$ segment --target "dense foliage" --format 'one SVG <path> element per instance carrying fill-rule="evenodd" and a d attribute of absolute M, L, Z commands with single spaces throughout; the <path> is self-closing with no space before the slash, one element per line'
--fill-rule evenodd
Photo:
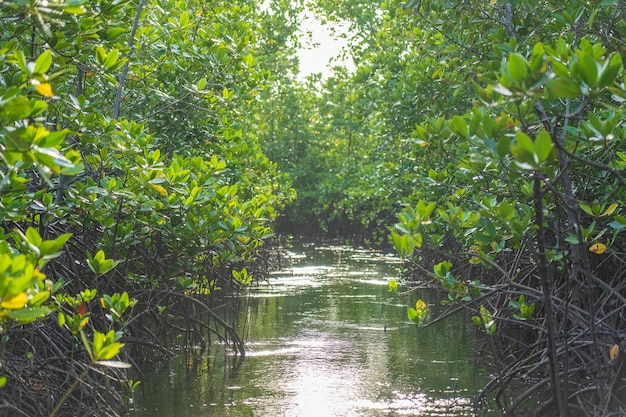
<path fill-rule="evenodd" d="M 625 100 L 624 71 L 626 4 L 623 0 L 584 1 L 518 0 L 315 1 L 307 6 L 325 21 L 348 23 L 349 53 L 357 69 L 336 68 L 330 77 L 297 78 L 298 22 L 304 9 L 302 2 L 197 1 L 185 0 L 156 3 L 143 0 L 51 1 L 20 0 L 0 3 L 0 291 L 2 413 L 9 415 L 114 415 L 136 384 L 125 375 L 128 364 L 166 354 L 173 330 L 184 331 L 189 342 L 204 344 L 214 335 L 242 348 L 235 330 L 210 306 L 220 291 L 236 291 L 251 281 L 253 262 L 279 216 L 284 229 L 297 234 L 317 232 L 390 244 L 408 261 L 409 275 L 438 286 L 452 311 L 467 310 L 486 342 L 481 354 L 495 375 L 478 400 L 514 415 L 621 415 L 626 408 L 624 348 L 624 237 Z M 407 313 L 418 324 L 433 322 L 428 305 L 440 300 L 417 300 Z"/>
<path fill-rule="evenodd" d="M 262 11 L 245 1 L 177 1 L 165 2 L 93 1 L 0 1 L 0 313 L 2 340 L 1 415 L 115 415 L 135 383 L 128 381 L 125 368 L 156 355 L 166 354 L 173 330 L 185 328 L 202 342 L 212 333 L 241 347 L 235 331 L 211 309 L 210 296 L 250 283 L 251 276 L 242 264 L 256 259 L 258 249 L 271 235 L 276 209 L 294 197 L 288 180 L 261 151 L 252 115 L 272 76 L 268 68 L 283 59 L 278 51 L 289 42 L 291 6 L 271 1 Z M 266 29 L 275 26 L 282 28 L 279 34 Z"/>
<path fill-rule="evenodd" d="M 386 225 L 396 223 L 389 240 L 422 280 L 426 279 L 444 291 L 444 303 L 471 312 L 472 319 L 486 336 L 483 356 L 494 371 L 494 381 L 485 388 L 481 400 L 496 396 L 495 406 L 512 415 L 622 415 L 624 411 L 624 307 L 626 303 L 624 281 L 624 167 L 624 50 L 626 3 L 620 0 L 555 2 L 534 0 L 442 1 L 421 0 L 374 2 L 354 0 L 343 2 L 315 2 L 317 9 L 335 19 L 348 19 L 354 32 L 350 49 L 358 69 L 352 74 L 339 69 L 313 92 L 308 84 L 285 87 L 286 94 L 273 105 L 295 113 L 273 109 L 273 119 L 287 127 L 278 133 L 290 137 L 268 142 L 268 153 L 291 175 L 302 197 L 289 217 L 296 230 L 311 224 L 343 236 L 361 234 L 382 243 Z M 408 318 L 418 323 L 429 322 L 428 303 L 418 299 Z"/>

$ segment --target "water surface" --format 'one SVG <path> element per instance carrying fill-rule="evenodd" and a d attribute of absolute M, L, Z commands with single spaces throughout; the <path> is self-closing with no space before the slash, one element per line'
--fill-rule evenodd
<path fill-rule="evenodd" d="M 183 354 L 146 377 L 137 393 L 137 416 L 239 417 L 243 416 L 328 417 L 429 416 L 471 416 L 470 400 L 485 380 L 474 364 L 473 332 L 460 317 L 449 319 L 433 327 L 420 328 L 407 321 L 405 309 L 419 298 L 430 299 L 426 293 L 394 294 L 387 291 L 387 281 L 398 276 L 399 260 L 380 253 L 346 247 L 309 245 L 294 246 L 286 260 L 286 267 L 252 289 L 240 312 L 240 330 L 247 341 L 245 359 L 240 363 L 221 346 L 214 345 L 208 355 Z M 437 309 L 438 299 L 434 294 L 430 300 L 431 308 Z"/>

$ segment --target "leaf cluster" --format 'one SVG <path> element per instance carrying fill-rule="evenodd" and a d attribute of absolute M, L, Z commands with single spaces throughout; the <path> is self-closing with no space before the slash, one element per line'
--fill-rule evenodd
<path fill-rule="evenodd" d="M 168 352 L 156 335 L 157 322 L 171 330 L 167 317 L 186 317 L 179 300 L 209 295 L 253 280 L 241 264 L 255 261 L 260 247 L 272 236 L 277 209 L 294 197 L 289 181 L 262 152 L 253 115 L 260 95 L 269 88 L 270 68 L 258 65 L 276 61 L 262 44 L 270 39 L 264 23 L 281 20 L 290 8 L 279 5 L 271 15 L 250 6 L 247 2 L 167 2 L 163 4 L 122 1 L 77 2 L 0 2 L 0 196 L 0 315 L 5 389 L 2 394 L 7 406 L 31 415 L 46 415 L 91 399 L 96 403 L 86 415 L 104 415 L 122 404 L 102 401 L 98 367 L 108 367 L 119 388 L 130 388 L 124 368 L 144 358 L 128 356 L 127 345 L 146 343 Z M 16 393 L 28 388 L 20 376 L 22 363 L 12 349 L 21 349 L 19 340 L 28 337 L 55 311 L 59 328 L 43 333 L 59 351 L 43 350 L 32 358 L 44 372 L 51 363 L 45 355 L 53 354 L 65 360 L 48 371 L 51 382 L 56 368 L 72 376 L 71 385 L 48 387 L 54 409 L 40 410 L 51 402 L 23 404 Z M 218 337 L 228 337 L 238 349 L 241 344 L 231 326 L 215 317 Z M 136 320 L 133 306 L 141 302 L 143 311 L 154 320 Z M 168 294 L 155 300 L 152 291 Z M 180 281 L 188 284 L 176 293 Z"/>

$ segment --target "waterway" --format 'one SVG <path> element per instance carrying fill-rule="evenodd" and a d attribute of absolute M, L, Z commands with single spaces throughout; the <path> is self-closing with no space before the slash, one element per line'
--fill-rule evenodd
<path fill-rule="evenodd" d="M 222 345 L 213 345 L 207 354 L 184 353 L 145 376 L 135 398 L 137 417 L 204 417 L 213 416 L 236 417 L 297 417 L 472 416 L 471 400 L 486 378 L 475 364 L 474 331 L 463 317 L 452 317 L 432 327 L 418 327 L 408 321 L 406 311 L 419 297 L 428 300 L 433 315 L 439 308 L 438 295 L 426 292 L 405 292 L 389 293 L 387 286 L 389 279 L 398 278 L 400 263 L 398 259 L 382 253 L 348 247 L 299 244 L 288 250 L 282 269 L 251 288 L 237 318 L 246 341 L 246 358 L 241 362 Z"/>

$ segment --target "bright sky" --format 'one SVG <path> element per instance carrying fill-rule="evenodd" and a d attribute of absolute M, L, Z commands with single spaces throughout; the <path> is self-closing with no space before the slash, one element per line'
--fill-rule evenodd
<path fill-rule="evenodd" d="M 304 34 L 308 31 L 312 32 L 312 43 L 319 45 L 315 47 L 305 46 L 299 50 L 298 55 L 300 62 L 300 73 L 299 78 L 303 79 L 312 74 L 321 72 L 324 79 L 331 74 L 330 67 L 343 64 L 349 68 L 353 67 L 352 61 L 337 61 L 330 64 L 329 62 L 331 58 L 338 57 L 342 48 L 348 43 L 345 39 L 333 37 L 327 25 L 323 25 L 315 16 L 312 12 L 305 16 L 301 30 Z M 337 33 L 340 31 L 337 24 L 333 23 Z"/>

